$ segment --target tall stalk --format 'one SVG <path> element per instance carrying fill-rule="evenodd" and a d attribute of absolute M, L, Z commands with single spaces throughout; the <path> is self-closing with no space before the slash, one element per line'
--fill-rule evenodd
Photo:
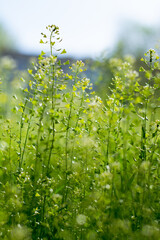
<path fill-rule="evenodd" d="M 74 94 L 73 90 L 72 89 L 70 104 L 69 113 L 67 119 L 66 131 L 65 138 L 65 181 L 64 194 L 65 192 L 64 196 L 63 201 L 65 201 L 67 197 L 68 191 L 66 188 L 67 188 L 68 180 L 68 154 L 69 138 L 70 128 L 70 124 L 72 113 L 73 104 Z M 74 80 L 74 86 L 77 80 L 78 70 L 78 69 L 77 67 L 77 69 Z"/>

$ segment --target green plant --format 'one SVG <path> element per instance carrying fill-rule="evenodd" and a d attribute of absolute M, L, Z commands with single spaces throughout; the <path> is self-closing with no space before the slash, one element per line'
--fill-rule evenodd
<path fill-rule="evenodd" d="M 10 120 L 1 120 L 3 131 L 0 136 L 0 211 L 1 215 L 0 222 L 0 233 L 1 239 L 32 239 L 156 239 L 160 238 L 159 227 L 159 218 L 160 214 L 159 201 L 159 165 L 160 161 L 159 138 L 159 105 L 157 95 L 160 86 L 159 69 L 159 58 L 153 50 L 148 51 L 145 58 L 141 60 L 147 65 L 139 70 L 145 74 L 146 84 L 141 83 L 141 75 L 133 69 L 133 58 L 119 59 L 111 59 L 110 64 L 114 77 L 112 82 L 113 86 L 104 103 L 92 90 L 92 83 L 84 76 L 85 66 L 82 60 L 70 65 L 68 61 L 63 64 L 69 65 L 68 72 L 63 72 L 61 61 L 57 59 L 59 54 L 65 54 L 65 50 L 57 48 L 57 43 L 61 42 L 59 35 L 59 28 L 54 25 L 46 27 L 50 35 L 42 33 L 41 44 L 50 43 L 50 55 L 46 56 L 44 52 L 38 57 L 38 62 L 33 64 L 33 69 L 29 69 L 29 78 L 22 79 L 22 95 L 18 94 L 18 99 L 14 98 L 14 102 L 20 102 L 14 107 Z"/>

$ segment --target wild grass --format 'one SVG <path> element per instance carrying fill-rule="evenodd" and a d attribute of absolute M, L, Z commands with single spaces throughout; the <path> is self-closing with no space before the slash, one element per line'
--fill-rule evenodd
<path fill-rule="evenodd" d="M 70 66 L 68 60 L 65 64 L 69 64 L 68 73 L 63 72 L 61 63 L 58 59 L 57 53 L 62 54 L 66 51 L 58 48 L 55 52 L 57 42 L 61 41 L 58 27 L 53 25 L 46 27 L 50 35 L 42 34 L 41 43 L 50 43 L 50 55 L 48 56 L 42 51 L 37 63 L 33 64 L 33 68 L 28 70 L 30 77 L 21 81 L 21 94 L 18 92 L 14 94 L 14 106 L 10 115 L 10 119 L 6 119 L 3 113 L 3 107 L 1 107 L 0 163 L 0 237 L 5 240 L 38 239 L 108 239 L 160 239 L 159 225 L 160 215 L 160 154 L 159 97 L 157 97 L 160 85 L 160 77 L 159 73 L 160 67 L 159 59 L 154 50 L 150 49 L 142 60 L 144 64 L 140 69 L 140 74 L 134 70 L 132 58 L 123 59 L 110 59 L 110 65 L 114 75 L 112 82 L 111 94 L 103 101 L 92 91 L 92 83 L 85 76 L 85 65 L 80 60 Z M 145 75 L 146 80 L 145 85 L 141 83 L 141 73 Z"/>

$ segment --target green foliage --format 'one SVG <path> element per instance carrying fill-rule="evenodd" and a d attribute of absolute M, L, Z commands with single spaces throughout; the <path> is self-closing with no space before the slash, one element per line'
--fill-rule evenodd
<path fill-rule="evenodd" d="M 96 84 L 96 90 L 99 96 L 105 101 L 106 95 L 106 89 L 111 86 L 111 80 L 113 77 L 113 75 L 111 71 L 109 61 L 110 63 L 110 58 L 119 58 L 125 60 L 131 57 L 128 56 L 131 55 L 134 65 L 133 65 L 136 71 L 141 67 L 141 72 L 143 68 L 144 67 L 141 61 L 139 60 L 142 55 L 147 51 L 150 46 L 156 46 L 156 48 L 159 52 L 159 46 L 158 42 L 159 37 L 159 33 L 158 29 L 152 27 L 148 27 L 134 23 L 135 22 L 125 22 L 123 31 L 121 30 L 120 29 L 120 34 L 115 45 L 112 50 L 108 49 L 105 51 L 103 53 L 92 65 L 92 66 L 97 73 L 98 77 Z M 141 75 L 141 82 L 145 83 L 146 79 Z"/>
<path fill-rule="evenodd" d="M 68 239 L 160 239 L 159 227 L 160 211 L 159 203 L 160 199 L 159 190 L 160 185 L 159 178 L 160 157 L 159 103 L 160 99 L 156 98 L 160 84 L 159 72 L 160 68 L 159 59 L 154 50 L 149 50 L 143 60 L 146 66 L 141 69 L 147 81 L 142 85 L 139 73 L 133 69 L 133 58 L 128 58 L 124 61 L 120 59 L 110 59 L 109 64 L 113 74 L 111 94 L 103 101 L 92 90 L 92 84 L 88 78 L 84 77 L 85 66 L 82 60 L 68 66 L 68 72 L 62 72 L 61 63 L 58 59 L 58 54 L 62 54 L 66 51 L 56 47 L 57 42 L 61 42 L 59 35 L 59 30 L 57 26 L 51 25 L 46 28 L 50 33 L 50 37 L 42 33 L 41 44 L 50 43 L 50 56 L 46 56 L 43 51 L 38 59 L 38 63 L 33 63 L 33 68 L 28 70 L 30 78 L 22 79 L 21 89 L 22 94 L 14 95 L 14 106 L 10 119 L 1 119 L 0 150 L 0 231 L 1 239 Z M 69 64 L 68 60 L 65 64 Z"/>
<path fill-rule="evenodd" d="M 10 50 L 14 50 L 15 48 L 15 44 L 12 37 L 10 35 L 6 30 L 0 22 L 0 54 L 3 52 Z"/>

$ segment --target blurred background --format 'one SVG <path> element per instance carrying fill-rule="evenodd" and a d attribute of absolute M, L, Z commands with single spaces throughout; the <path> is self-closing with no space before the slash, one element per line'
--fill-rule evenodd
<path fill-rule="evenodd" d="M 41 47 L 39 43 L 40 33 L 44 31 L 46 25 L 53 24 L 60 26 L 61 35 L 63 36 L 63 43 L 68 53 L 68 55 L 78 57 L 92 57 L 99 56 L 105 49 L 110 53 L 121 42 L 125 43 L 126 51 L 136 52 L 132 49 L 140 50 L 140 48 L 146 49 L 150 44 L 154 45 L 158 39 L 158 32 L 160 20 L 160 13 L 159 15 L 160 4 L 160 0 L 154 0 L 150 1 L 140 0 L 129 1 L 125 0 L 111 0 L 113 1 L 105 0 L 44 0 L 30 0 L 24 1 L 18 0 L 14 1 L 10 0 L 2 0 L 0 10 L 0 50 L 15 49 L 20 52 L 28 54 L 39 54 Z"/>
<path fill-rule="evenodd" d="M 145 1 L 147 0 L 136 0 L 132 1 L 122 0 L 80 0 L 44 0 L 30 0 L 24 1 L 18 0 L 14 1 L 10 0 L 2 0 L 0 10 L 0 68 L 8 65 L 12 68 L 17 69 L 22 71 L 27 68 L 31 58 L 37 56 L 42 51 L 49 52 L 49 48 L 44 48 L 39 42 L 41 36 L 41 32 L 45 32 L 45 27 L 50 24 L 54 24 L 59 26 L 61 35 L 63 39 L 62 47 L 66 49 L 67 53 L 66 57 L 72 60 L 75 59 L 88 60 L 88 70 L 86 73 L 91 80 L 96 83 L 96 89 L 99 94 L 103 98 L 106 93 L 101 89 L 106 89 L 112 77 L 108 64 L 108 60 L 112 57 L 122 57 L 127 54 L 131 54 L 135 57 L 137 70 L 139 65 L 139 60 L 149 48 L 154 48 L 159 49 L 160 43 L 160 13 L 159 15 L 160 4 L 160 0 Z"/>

